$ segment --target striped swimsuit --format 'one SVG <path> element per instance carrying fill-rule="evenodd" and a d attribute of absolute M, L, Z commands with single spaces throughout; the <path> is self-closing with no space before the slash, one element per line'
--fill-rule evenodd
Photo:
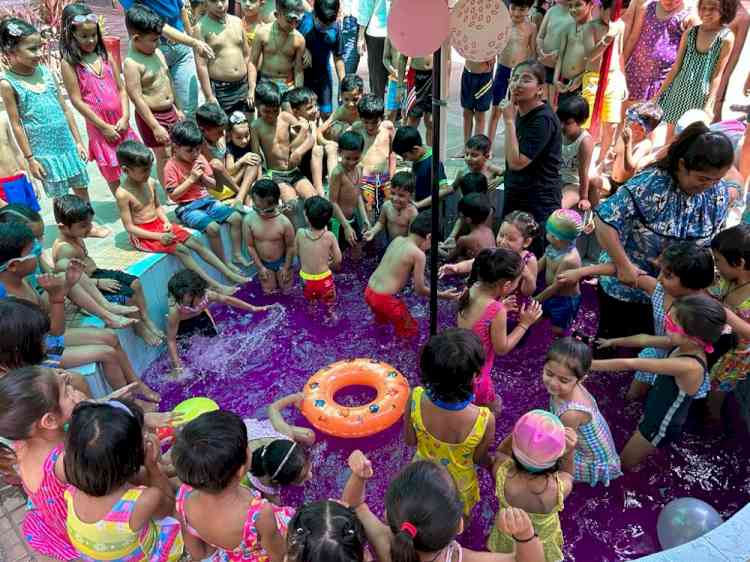
<path fill-rule="evenodd" d="M 31 492 L 24 484 L 24 489 L 28 497 L 27 512 L 22 525 L 24 536 L 31 547 L 38 552 L 46 556 L 65 561 L 76 559 L 80 556 L 69 540 L 66 529 L 67 509 L 63 495 L 68 485 L 60 481 L 55 474 L 54 467 L 63 450 L 63 446 L 59 445 L 50 452 L 43 465 L 44 476 L 41 484 L 37 492 Z"/>
<path fill-rule="evenodd" d="M 654 326 L 654 335 L 659 336 L 664 336 L 664 321 L 665 317 L 664 300 L 665 294 L 664 289 L 661 283 L 657 283 L 651 297 Z M 644 349 L 639 353 L 638 357 L 647 359 L 664 358 L 668 355 L 668 349 L 648 347 Z M 634 379 L 652 386 L 656 380 L 657 374 L 644 371 L 637 371 L 634 375 Z"/>

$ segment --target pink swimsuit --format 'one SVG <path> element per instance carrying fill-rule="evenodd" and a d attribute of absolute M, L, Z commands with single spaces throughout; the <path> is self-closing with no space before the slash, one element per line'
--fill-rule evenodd
<path fill-rule="evenodd" d="M 480 318 L 472 327 L 472 331 L 478 335 L 483 345 L 486 356 L 485 361 L 480 372 L 479 378 L 475 380 L 474 388 L 475 396 L 475 403 L 481 405 L 490 404 L 495 400 L 496 396 L 492 380 L 490 375 L 494 364 L 495 354 L 492 341 L 491 328 L 491 324 L 499 312 L 504 308 L 501 302 L 492 300 L 487 306 L 484 312 Z"/>

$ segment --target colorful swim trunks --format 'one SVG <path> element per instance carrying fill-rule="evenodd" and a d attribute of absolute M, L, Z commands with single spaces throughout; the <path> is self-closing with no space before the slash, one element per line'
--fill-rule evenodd
<path fill-rule="evenodd" d="M 411 315 L 408 309 L 402 300 L 393 295 L 378 293 L 367 287 L 364 294 L 366 302 L 374 314 L 376 323 L 381 324 L 391 324 L 394 326 L 396 335 L 402 337 L 411 338 L 418 335 L 418 323 Z"/>
<path fill-rule="evenodd" d="M 321 301 L 326 304 L 333 304 L 336 300 L 336 292 L 334 280 L 331 270 L 318 274 L 310 274 L 300 270 L 300 276 L 304 281 L 304 285 L 303 294 L 306 299 L 310 301 Z"/>
<path fill-rule="evenodd" d="M 385 200 L 390 199 L 390 176 L 388 172 L 378 172 L 368 175 L 363 175 L 360 180 L 360 189 L 365 202 L 368 214 L 375 210 L 379 210 Z"/>

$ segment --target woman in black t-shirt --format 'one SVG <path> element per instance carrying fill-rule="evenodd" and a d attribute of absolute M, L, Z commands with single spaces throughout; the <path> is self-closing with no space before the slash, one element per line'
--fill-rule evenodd
<path fill-rule="evenodd" d="M 505 151 L 506 165 L 504 179 L 505 200 L 503 214 L 518 210 L 530 213 L 543 228 L 550 213 L 561 207 L 561 182 L 560 175 L 562 136 L 560 123 L 553 110 L 542 98 L 545 74 L 544 66 L 534 61 L 526 61 L 519 64 L 513 69 L 508 90 L 509 98 L 501 103 L 505 128 Z M 532 249 L 538 256 L 543 252 L 544 235 L 535 239 Z"/>

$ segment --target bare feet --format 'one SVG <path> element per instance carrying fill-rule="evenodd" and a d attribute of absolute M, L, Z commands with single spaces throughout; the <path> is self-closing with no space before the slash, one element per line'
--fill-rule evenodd
<path fill-rule="evenodd" d="M 239 284 L 243 284 L 243 285 L 250 282 L 251 278 L 245 276 L 238 273 L 236 273 L 232 272 L 232 275 L 228 275 L 227 277 L 232 281 Z"/>
<path fill-rule="evenodd" d="M 237 254 L 233 256 L 233 262 L 237 264 L 241 267 L 249 267 L 252 265 L 252 261 L 246 258 L 243 254 Z"/>
<path fill-rule="evenodd" d="M 115 314 L 111 314 L 111 315 L 102 319 L 108 327 L 114 329 L 118 329 L 125 328 L 137 323 L 138 319 L 134 318 L 130 318 L 122 316 Z"/>
<path fill-rule="evenodd" d="M 89 232 L 88 237 L 95 238 L 106 238 L 112 234 L 112 230 L 109 228 L 102 225 L 94 224 L 91 229 L 90 234 Z"/>
<path fill-rule="evenodd" d="M 161 397 L 158 393 L 151 389 L 144 383 L 141 381 L 138 388 L 137 394 L 141 395 L 143 398 L 149 402 L 157 403 L 157 404 L 161 401 Z"/>
<path fill-rule="evenodd" d="M 241 275 L 242 271 L 235 264 L 231 262 L 227 262 L 226 264 L 229 270 L 235 274 L 237 275 Z"/>
<path fill-rule="evenodd" d="M 161 339 L 165 338 L 164 332 L 157 327 L 150 319 L 148 319 L 143 321 L 146 328 L 155 335 Z"/>
<path fill-rule="evenodd" d="M 214 286 L 214 290 L 222 294 L 230 296 L 235 294 L 239 289 L 239 287 L 233 286 L 222 285 Z"/>
<path fill-rule="evenodd" d="M 106 305 L 107 310 L 116 315 L 121 315 L 123 316 L 135 313 L 139 311 L 138 306 L 125 305 L 121 305 L 114 303 L 108 303 L 107 307 Z"/>
<path fill-rule="evenodd" d="M 138 335 L 145 341 L 147 345 L 155 347 L 161 344 L 163 338 L 156 333 L 151 330 L 141 321 L 135 328 Z"/>

